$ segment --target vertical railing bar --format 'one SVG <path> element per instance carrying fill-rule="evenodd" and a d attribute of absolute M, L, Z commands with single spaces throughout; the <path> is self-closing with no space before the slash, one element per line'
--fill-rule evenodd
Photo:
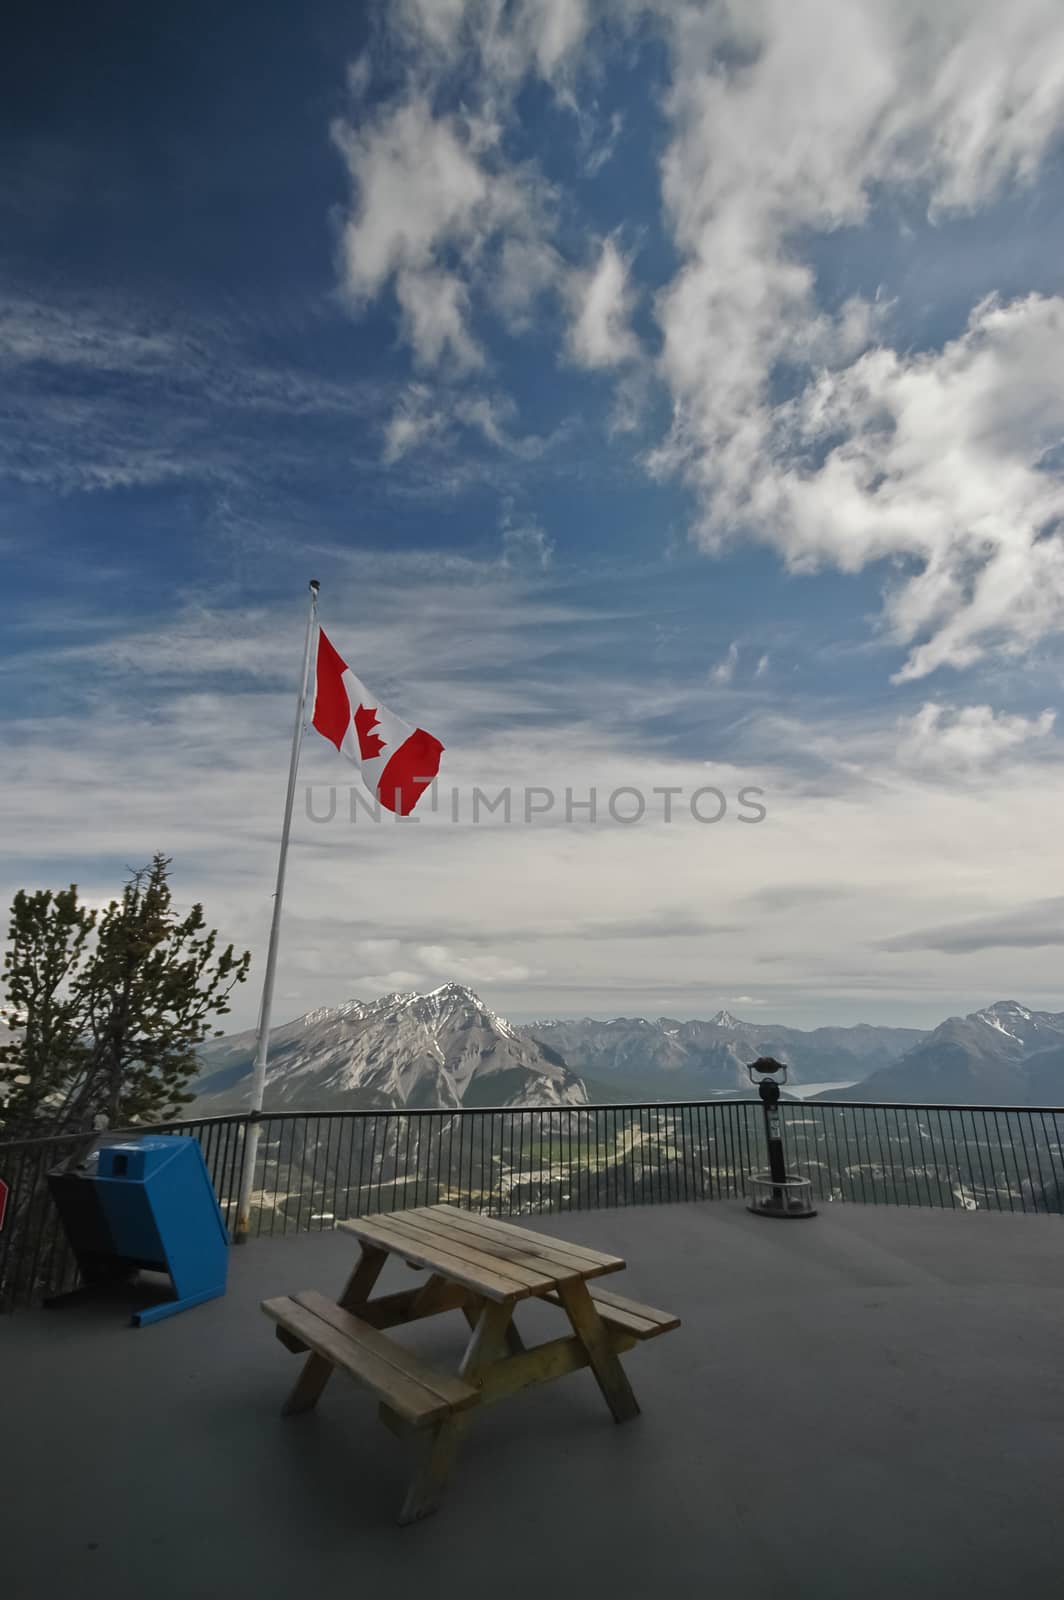
<path fill-rule="evenodd" d="M 946 1188 L 949 1195 L 951 1208 L 956 1209 L 956 1198 L 953 1192 L 953 1186 L 949 1179 L 949 1160 L 945 1136 L 943 1131 L 942 1112 L 936 1108 L 934 1115 L 938 1142 L 935 1147 L 935 1164 L 936 1180 L 939 1196 L 940 1204 L 944 1204 L 941 1198 L 942 1190 L 941 1168 L 944 1167 L 946 1172 Z M 941 1160 L 939 1154 L 939 1147 L 941 1147 Z"/>
<path fill-rule="evenodd" d="M 298 1119 L 294 1116 L 290 1119 L 292 1123 L 293 1136 L 289 1146 L 288 1175 L 286 1183 L 282 1236 L 286 1236 L 289 1231 L 290 1216 L 290 1200 L 293 1182 L 293 1163 L 296 1159 L 296 1130 L 298 1124 L 299 1138 L 298 1163 L 298 1175 L 296 1179 L 298 1190 L 294 1231 L 298 1233 L 301 1227 L 303 1192 L 303 1175 L 306 1163 L 307 1119 Z"/>
<path fill-rule="evenodd" d="M 1041 1156 L 1033 1114 L 1028 1113 L 1027 1121 L 1030 1128 L 1034 1147 L 1035 1160 L 1038 1171 L 1038 1190 L 1040 1200 L 1044 1201 L 1048 1213 L 1050 1207 L 1049 1196 L 1047 1192 L 1042 1166 Z M 1044 1121 L 1044 1114 L 1040 1114 L 1043 1119 L 1043 1134 L 1045 1134 Z M 1047 1137 L 1047 1157 L 1050 1156 Z"/>
<path fill-rule="evenodd" d="M 55 1156 L 49 1158 L 44 1151 L 38 1153 L 30 1203 L 32 1208 L 35 1198 L 40 1190 L 41 1207 L 34 1231 L 35 1242 L 31 1263 L 28 1290 L 28 1297 L 31 1302 L 35 1295 L 40 1256 L 45 1228 L 48 1203 L 42 1190 L 41 1180 L 46 1167 Z M 49 1145 L 46 1150 L 53 1149 Z"/>
<path fill-rule="evenodd" d="M 311 1231 L 314 1219 L 315 1205 L 315 1191 L 317 1179 L 319 1153 L 321 1142 L 321 1117 L 317 1116 L 315 1124 L 315 1133 L 311 1171 L 309 1212 L 306 1231 Z M 304 1167 L 301 1174 L 300 1187 L 302 1192 L 305 1181 L 305 1146 L 304 1149 Z"/>
<path fill-rule="evenodd" d="M 9 1261 L 15 1261 L 14 1271 L 17 1275 L 17 1258 L 14 1252 L 14 1241 L 21 1229 L 21 1207 L 23 1199 L 23 1183 L 26 1164 L 30 1158 L 28 1145 L 24 1143 L 19 1148 L 19 1162 L 17 1174 L 14 1179 L 9 1180 L 10 1187 L 8 1203 L 10 1210 L 6 1228 L 0 1234 L 0 1310 L 6 1302 L 9 1277 Z M 13 1288 L 12 1296 L 17 1292 Z"/>
<path fill-rule="evenodd" d="M 366 1202 L 368 1215 L 374 1211 L 373 1199 L 373 1192 L 374 1176 L 377 1164 L 376 1159 L 376 1152 L 379 1120 L 379 1114 L 375 1112 L 369 1119 L 370 1137 L 369 1166 Z M 360 1181 L 363 1176 L 364 1169 L 360 1174 Z"/>
<path fill-rule="evenodd" d="M 383 1211 L 383 1191 L 385 1168 L 388 1159 L 389 1141 L 389 1131 L 391 1116 L 390 1112 L 384 1112 L 380 1156 L 377 1162 L 377 1187 L 376 1208 L 377 1212 Z M 391 1195 L 394 1202 L 394 1187 Z"/>
<path fill-rule="evenodd" d="M 462 1163 L 464 1151 L 465 1121 L 464 1113 L 456 1112 L 459 1140 L 458 1184 L 457 1182 L 459 1204 L 462 1204 Z M 451 1157 L 450 1165 L 453 1171 L 453 1138 L 452 1136 Z"/>
<path fill-rule="evenodd" d="M 918 1186 L 916 1182 L 916 1160 L 912 1139 L 909 1107 L 903 1107 L 905 1126 L 905 1137 L 908 1147 L 909 1154 L 908 1169 L 912 1176 L 916 1194 L 916 1205 L 920 1204 Z M 911 1206 L 912 1202 L 909 1197 L 909 1183 L 905 1184 L 906 1204 Z"/>
<path fill-rule="evenodd" d="M 406 1135 L 404 1149 L 403 1199 L 404 1207 L 407 1203 L 407 1189 L 409 1184 L 410 1162 L 410 1140 L 412 1119 L 408 1111 L 406 1117 Z M 415 1171 L 414 1188 L 414 1206 L 418 1205 L 418 1179 Z"/>
<path fill-rule="evenodd" d="M 351 1120 L 348 1111 L 339 1114 L 336 1120 L 337 1132 L 337 1149 L 332 1168 L 332 1191 L 331 1212 L 334 1230 L 339 1219 L 340 1170 L 343 1162 L 344 1142 L 351 1126 Z"/>
<path fill-rule="evenodd" d="M 875 1128 L 884 1195 L 884 1202 L 886 1199 L 887 1167 L 877 1107 L 872 1107 L 873 1124 Z"/>
<path fill-rule="evenodd" d="M 982 1127 L 982 1140 L 976 1133 L 976 1154 L 979 1158 L 979 1177 L 982 1183 L 982 1201 L 987 1207 L 994 1206 L 994 1210 L 997 1210 L 997 1191 L 994 1195 L 994 1202 L 990 1202 L 990 1187 L 987 1183 L 986 1172 L 986 1166 L 982 1165 L 982 1146 L 987 1143 L 986 1132 L 986 1121 Z M 971 1128 L 976 1128 L 976 1115 L 973 1110 L 971 1117 Z M 989 1146 L 987 1147 L 987 1158 L 990 1154 Z"/>
<path fill-rule="evenodd" d="M 227 1226 L 230 1219 L 232 1204 L 232 1181 L 231 1156 L 234 1143 L 233 1134 L 236 1123 L 231 1119 L 226 1122 L 226 1128 L 221 1162 L 222 1184 L 224 1191 L 224 1201 L 220 1189 L 219 1198 L 224 1207 L 224 1213 Z"/>
<path fill-rule="evenodd" d="M 356 1216 L 362 1214 L 365 1164 L 365 1154 L 367 1131 L 370 1120 L 369 1115 L 363 1114 L 360 1118 L 360 1139 L 357 1200 Z"/>
<path fill-rule="evenodd" d="M 1006 1126 L 1012 1128 L 1009 1119 L 1012 1114 L 1016 1119 L 1016 1136 L 1010 1130 L 1009 1139 L 1015 1153 L 1015 1137 L 1018 1135 L 1023 1154 L 1024 1164 L 1027 1175 L 1026 1192 L 1023 1179 L 1019 1171 L 1019 1164 L 1017 1158 L 1017 1175 L 1022 1211 L 1027 1212 L 1026 1194 L 1030 1194 L 1033 1200 L 1035 1197 L 1033 1175 L 1031 1170 L 1025 1131 L 1030 1121 L 1023 1112 L 1012 1113 L 1006 1112 Z"/>
<path fill-rule="evenodd" d="M 961 1158 L 957 1146 L 956 1114 L 952 1109 L 945 1113 L 949 1135 L 953 1150 L 954 1164 L 957 1176 L 957 1187 L 963 1190 L 964 1186 L 964 1180 L 961 1168 Z M 963 1192 L 959 1197 L 954 1190 L 954 1184 L 950 1182 L 950 1192 L 956 1206 L 963 1207 Z M 947 1173 L 949 1163 L 947 1154 Z"/>

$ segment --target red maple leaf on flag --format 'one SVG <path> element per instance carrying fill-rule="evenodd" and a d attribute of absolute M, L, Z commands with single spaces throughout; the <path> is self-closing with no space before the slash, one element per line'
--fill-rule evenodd
<path fill-rule="evenodd" d="M 363 761 L 379 756 L 385 747 L 384 742 L 372 729 L 379 724 L 376 708 L 367 708 L 360 704 L 354 714 L 353 720 L 359 742 L 360 754 Z"/>

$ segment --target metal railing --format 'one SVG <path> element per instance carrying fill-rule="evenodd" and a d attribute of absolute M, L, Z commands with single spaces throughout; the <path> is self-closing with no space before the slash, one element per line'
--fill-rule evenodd
<path fill-rule="evenodd" d="M 715 1101 L 563 1108 L 360 1111 L 265 1114 L 257 1154 L 251 1220 L 252 1235 L 326 1229 L 344 1217 L 445 1201 L 504 1215 L 666 1202 L 739 1198 L 766 1159 L 759 1101 Z M 948 1207 L 956 1209 L 1064 1213 L 1064 1109 L 788 1102 L 779 1106 L 789 1171 L 809 1179 L 817 1201 Z M 77 1274 L 47 1189 L 46 1173 L 99 1135 L 79 1134 L 0 1144 L 0 1175 L 10 1186 L 7 1223 L 0 1235 L 0 1309 L 34 1300 L 72 1284 Z M 248 1116 L 244 1114 L 168 1124 L 154 1128 L 199 1139 L 227 1224 L 235 1218 Z"/>

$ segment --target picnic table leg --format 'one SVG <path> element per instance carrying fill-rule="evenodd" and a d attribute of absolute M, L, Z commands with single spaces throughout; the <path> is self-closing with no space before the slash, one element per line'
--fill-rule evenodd
<path fill-rule="evenodd" d="M 503 1335 L 509 1355 L 525 1354 L 526 1347 L 520 1333 L 511 1317 Z M 485 1302 L 471 1296 L 462 1309 L 471 1330 L 475 1330 L 480 1312 Z"/>
<path fill-rule="evenodd" d="M 282 1408 L 282 1415 L 292 1415 L 313 1409 L 333 1372 L 332 1364 L 324 1357 L 312 1351 L 307 1357 L 300 1374 Z M 360 1257 L 337 1303 L 355 1315 L 368 1299 L 387 1259 L 387 1252 L 362 1243 Z"/>
<path fill-rule="evenodd" d="M 639 1407 L 626 1374 L 586 1285 L 581 1279 L 558 1285 L 559 1295 L 574 1330 L 587 1352 L 590 1365 L 603 1395 L 616 1422 L 628 1421 L 639 1414 Z"/>
<path fill-rule="evenodd" d="M 472 1408 L 457 1414 L 433 1427 L 421 1442 L 421 1458 L 409 1486 L 398 1520 L 401 1526 L 428 1516 L 438 1508 L 462 1437 L 472 1417 Z M 484 1302 L 476 1318 L 472 1334 L 459 1370 L 461 1377 L 472 1383 L 479 1371 L 502 1356 L 507 1346 L 506 1333 L 512 1322 L 512 1305 Z"/>

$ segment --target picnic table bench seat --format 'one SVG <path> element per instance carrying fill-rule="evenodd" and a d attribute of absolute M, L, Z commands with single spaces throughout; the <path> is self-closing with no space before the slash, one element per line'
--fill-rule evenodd
<path fill-rule="evenodd" d="M 263 1302 L 262 1310 L 297 1341 L 299 1348 L 313 1350 L 372 1391 L 413 1428 L 441 1422 L 480 1399 L 477 1389 L 456 1376 L 436 1370 L 413 1352 L 386 1337 L 368 1323 L 314 1291 L 302 1291 L 291 1297 L 280 1297 Z"/>
<path fill-rule="evenodd" d="M 680 1319 L 671 1314 L 599 1288 L 597 1284 L 589 1284 L 587 1289 L 605 1327 L 641 1342 L 680 1327 Z M 557 1306 L 563 1302 L 556 1290 L 542 1297 Z"/>

